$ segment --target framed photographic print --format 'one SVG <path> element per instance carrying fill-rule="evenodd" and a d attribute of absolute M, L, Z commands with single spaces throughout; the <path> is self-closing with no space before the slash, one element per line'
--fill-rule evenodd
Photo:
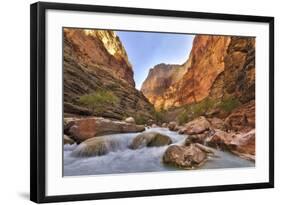
<path fill-rule="evenodd" d="M 274 17 L 221 14 L 151 9 L 39 2 L 31 5 L 31 158 L 30 199 L 38 203 L 47 202 L 100 199 L 235 190 L 266 188 L 274 187 Z"/>

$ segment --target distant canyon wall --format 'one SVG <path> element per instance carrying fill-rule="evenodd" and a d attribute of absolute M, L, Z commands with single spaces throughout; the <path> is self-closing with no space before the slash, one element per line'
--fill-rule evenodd
<path fill-rule="evenodd" d="M 165 100 L 163 98 L 169 89 L 170 89 L 177 83 L 181 80 L 183 75 L 187 72 L 187 66 L 183 65 L 158 64 L 154 68 L 150 69 L 148 75 L 146 79 L 143 83 L 141 89 L 141 90 L 144 94 L 149 100 L 156 108 L 162 108 Z"/>
<path fill-rule="evenodd" d="M 143 93 L 155 107 L 158 110 L 171 108 L 199 102 L 208 97 L 217 99 L 221 99 L 224 97 L 235 96 L 243 103 L 248 102 L 255 98 L 255 38 L 249 37 L 216 36 L 206 35 L 197 35 L 194 39 L 193 46 L 188 59 L 183 65 L 170 65 L 160 64 L 151 69 L 147 78 L 144 82 L 141 89 Z"/>

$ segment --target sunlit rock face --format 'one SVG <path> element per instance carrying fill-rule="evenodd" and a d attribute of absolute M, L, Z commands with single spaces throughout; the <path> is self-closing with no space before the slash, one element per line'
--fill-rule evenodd
<path fill-rule="evenodd" d="M 141 90 L 144 94 L 155 107 L 157 109 L 161 109 L 162 107 L 163 100 L 163 96 L 172 85 L 177 83 L 187 71 L 187 69 L 185 66 L 181 65 L 160 64 L 155 66 L 155 67 L 150 69 L 149 73 L 146 79 L 142 85 Z"/>
<path fill-rule="evenodd" d="M 188 104 L 199 102 L 208 97 L 220 99 L 226 96 L 236 96 L 243 103 L 247 102 L 255 98 L 255 39 L 250 37 L 210 36 L 212 35 L 197 35 L 194 39 L 192 49 L 189 58 L 186 63 L 177 67 L 183 70 L 177 78 L 171 78 L 170 68 L 161 70 L 156 67 L 149 74 L 142 87 L 142 91 L 147 98 L 152 102 L 157 109 L 167 109 L 173 107 L 177 107 Z"/>
<path fill-rule="evenodd" d="M 177 98 L 175 102 L 179 105 L 192 103 L 193 102 L 197 102 L 202 100 L 209 95 L 211 87 L 218 75 L 224 71 L 224 58 L 230 41 L 230 37 L 213 36 L 209 36 L 199 35 L 194 38 L 193 47 L 190 55 L 191 61 L 191 66 L 189 70 L 183 77 L 179 84 L 176 86 L 176 90 L 178 90 L 180 97 Z"/>
<path fill-rule="evenodd" d="M 85 64 L 86 65 L 90 65 L 92 64 L 97 65 L 104 66 L 104 68 L 109 68 L 112 73 L 117 77 L 129 83 L 130 85 L 135 86 L 135 83 L 133 77 L 133 70 L 128 58 L 127 54 L 119 38 L 113 31 L 105 30 L 99 30 L 77 29 L 72 29 L 64 28 L 64 36 L 69 44 L 71 44 L 73 51 L 77 61 Z"/>
<path fill-rule="evenodd" d="M 140 91 L 135 88 L 135 83 L 133 77 L 133 70 L 125 50 L 119 38 L 113 31 L 64 28 L 63 32 L 64 41 L 63 46 L 64 50 L 63 55 L 64 59 L 63 63 L 64 93 L 64 112 L 65 116 L 80 116 L 91 115 L 122 120 L 129 116 L 134 117 L 137 121 L 138 117 L 142 121 L 145 119 L 151 119 L 154 111 L 153 107 Z M 98 102 L 100 105 L 96 106 Z"/>

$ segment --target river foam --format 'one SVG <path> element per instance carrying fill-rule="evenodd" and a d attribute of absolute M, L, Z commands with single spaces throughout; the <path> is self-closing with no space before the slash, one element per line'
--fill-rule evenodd
<path fill-rule="evenodd" d="M 177 169 L 169 166 L 165 166 L 162 162 L 162 157 L 168 146 L 156 147 L 145 147 L 140 149 L 134 150 L 128 148 L 135 136 L 140 133 L 126 133 L 124 134 L 116 134 L 104 136 L 107 138 L 116 142 L 115 149 L 103 156 L 81 157 L 74 156 L 72 153 L 77 148 L 77 144 L 71 145 L 64 145 L 64 176 L 94 175 L 101 174 L 109 174 L 128 173 L 145 172 L 168 171 L 177 170 Z M 217 158 L 212 158 L 204 165 L 199 169 L 226 168 L 252 167 L 256 164 L 247 160 L 242 159 L 237 156 L 226 152 L 216 151 Z M 144 132 L 155 131 L 170 136 L 173 144 L 183 144 L 185 139 L 187 136 L 176 133 L 177 132 L 170 131 L 166 128 L 150 128 Z"/>

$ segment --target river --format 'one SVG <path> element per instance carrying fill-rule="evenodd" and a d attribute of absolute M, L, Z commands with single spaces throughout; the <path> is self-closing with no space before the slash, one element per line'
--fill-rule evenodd
<path fill-rule="evenodd" d="M 107 154 L 102 156 L 82 157 L 73 156 L 73 151 L 78 148 L 76 144 L 70 145 L 64 145 L 64 176 L 92 175 L 103 174 L 133 173 L 138 172 L 144 172 L 167 171 L 179 170 L 179 169 L 169 166 L 164 165 L 161 161 L 163 155 L 168 146 L 143 148 L 135 150 L 132 150 L 128 148 L 135 136 L 140 133 L 126 133 L 124 134 L 120 134 L 106 135 L 105 137 L 110 139 L 116 141 L 117 146 L 115 146 L 113 150 Z M 229 168 L 254 167 L 255 163 L 241 158 L 230 153 L 217 150 L 215 155 L 219 156 L 210 158 L 200 169 Z M 170 131 L 166 128 L 150 128 L 144 132 L 153 131 L 162 133 L 169 136 L 172 140 L 173 144 L 183 144 L 186 137 L 186 135 L 181 135 L 176 132 Z"/>

